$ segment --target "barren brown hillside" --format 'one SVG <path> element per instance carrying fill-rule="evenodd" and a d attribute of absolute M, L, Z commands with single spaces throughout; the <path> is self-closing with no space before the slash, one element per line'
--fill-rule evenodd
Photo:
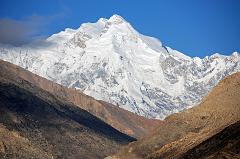
<path fill-rule="evenodd" d="M 240 123 L 240 73 L 236 73 L 221 81 L 205 98 L 202 103 L 197 106 L 180 113 L 169 116 L 154 132 L 139 140 L 130 144 L 122 149 L 119 153 L 114 156 L 108 158 L 116 158 L 125 159 L 129 158 L 134 159 L 146 158 L 151 159 L 168 158 L 166 159 L 187 158 L 195 158 L 193 159 L 202 158 L 240 158 Z"/>
<path fill-rule="evenodd" d="M 134 138 L 120 132 L 103 121 L 81 108 L 67 101 L 61 100 L 54 95 L 23 79 L 9 70 L 8 67 L 1 67 L 0 72 L 0 154 L 0 158 L 12 159 L 13 158 L 21 159 L 38 158 L 44 159 L 49 158 L 71 158 L 69 159 L 80 158 L 88 159 L 97 158 L 102 158 L 115 152 L 123 145 L 135 140 Z"/>
<path fill-rule="evenodd" d="M 138 138 L 147 134 L 151 130 L 157 126 L 162 121 L 149 119 L 137 115 L 108 103 L 102 101 L 98 101 L 93 98 L 82 93 L 75 89 L 70 89 L 41 77 L 10 63 L 0 60 L 0 76 L 3 76 L 14 79 L 15 77 L 20 78 L 27 81 L 36 86 L 55 95 L 55 96 L 61 100 L 64 100 L 69 102 L 80 107 L 81 108 L 86 110 L 92 114 L 96 116 L 120 131 L 133 137 Z"/>

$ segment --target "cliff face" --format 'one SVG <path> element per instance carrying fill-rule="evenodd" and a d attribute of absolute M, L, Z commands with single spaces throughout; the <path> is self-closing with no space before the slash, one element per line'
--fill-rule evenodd
<path fill-rule="evenodd" d="M 232 155 L 232 157 L 240 157 L 239 150 L 239 146 L 240 138 L 239 134 L 240 110 L 240 73 L 236 73 L 222 80 L 204 99 L 200 105 L 180 113 L 174 114 L 165 119 L 161 126 L 152 133 L 141 139 L 128 145 L 128 146 L 124 148 L 114 156 L 111 158 L 147 158 L 151 159 L 164 158 L 170 158 L 174 159 L 179 158 L 216 158 L 219 156 L 223 156 L 228 157 Z"/>
<path fill-rule="evenodd" d="M 28 81 L 21 77 L 21 69 L 12 65 L 1 62 L 0 77 L 0 158 L 74 158 L 102 158 L 115 152 L 123 145 L 135 140 L 135 139 L 120 132 L 80 107 L 74 105 L 70 102 L 62 99 L 47 91 L 35 84 Z M 37 80 L 37 77 L 29 75 L 30 80 Z M 39 85 L 45 85 L 41 87 L 45 87 L 47 86 L 40 82 Z M 52 86 L 51 88 L 56 88 Z"/>
<path fill-rule="evenodd" d="M 146 134 L 160 123 L 162 121 L 149 119 L 139 116 L 108 103 L 102 101 L 98 101 L 93 98 L 82 93 L 75 89 L 71 89 L 60 85 L 41 77 L 23 69 L 17 66 L 4 61 L 0 60 L 1 76 L 9 77 L 9 74 L 13 74 L 13 75 L 34 85 L 52 94 L 57 98 L 61 100 L 66 101 L 83 109 L 89 112 L 120 131 L 134 137 L 138 138 Z M 14 76 L 9 78 L 15 78 Z"/>

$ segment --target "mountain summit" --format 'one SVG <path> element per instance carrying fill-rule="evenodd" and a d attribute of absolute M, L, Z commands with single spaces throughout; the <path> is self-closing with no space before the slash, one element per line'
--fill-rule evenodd
<path fill-rule="evenodd" d="M 225 56 L 217 54 L 202 59 L 197 57 L 189 57 L 177 51 L 163 45 L 158 39 L 140 34 L 125 20 L 120 16 L 114 15 L 108 19 L 101 18 L 95 23 L 84 23 L 77 29 L 67 29 L 51 36 L 45 40 L 46 45 L 31 44 L 20 47 L 16 47 L 7 45 L 0 45 L 0 58 L 20 66 L 48 79 L 68 87 L 74 88 L 98 99 L 112 103 L 122 108 L 146 117 L 162 119 L 171 114 L 192 106 L 200 102 L 203 97 L 216 85 L 218 81 L 224 77 L 240 70 L 240 54 L 236 52 L 229 56 Z"/>

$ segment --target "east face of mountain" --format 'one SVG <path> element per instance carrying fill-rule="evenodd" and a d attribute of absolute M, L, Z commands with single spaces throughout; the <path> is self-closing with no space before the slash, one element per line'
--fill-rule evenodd
<path fill-rule="evenodd" d="M 75 88 L 93 97 L 113 104 L 130 111 L 149 118 L 153 118 L 162 119 L 171 114 L 193 106 L 200 102 L 205 95 L 222 79 L 226 76 L 240 71 L 240 55 L 236 52 L 229 56 L 225 56 L 217 54 L 201 59 L 197 57 L 191 58 L 177 51 L 165 46 L 157 39 L 143 35 L 136 31 L 128 22 L 118 15 L 115 15 L 108 19 L 101 18 L 95 23 L 87 23 L 83 24 L 77 29 L 69 29 L 53 35 L 48 38 L 42 43 L 34 43 L 20 47 L 16 47 L 5 45 L 0 45 L 0 58 L 20 66 L 32 72 L 58 83 L 71 88 Z"/>

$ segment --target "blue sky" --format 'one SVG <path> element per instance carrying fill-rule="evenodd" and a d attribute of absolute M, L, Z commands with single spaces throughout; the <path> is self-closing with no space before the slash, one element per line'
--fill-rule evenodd
<path fill-rule="evenodd" d="M 72 28 L 78 28 L 82 22 L 95 22 L 101 17 L 109 18 L 112 14 L 119 14 L 132 24 L 135 29 L 146 35 L 153 36 L 161 40 L 164 45 L 169 46 L 186 54 L 192 56 L 198 56 L 203 57 L 217 52 L 223 54 L 229 55 L 234 51 L 240 51 L 240 0 L 146 0 L 59 0 L 0 0 L 0 42 L 10 43 L 20 45 L 33 39 L 47 36 L 60 31 L 67 27 Z"/>

